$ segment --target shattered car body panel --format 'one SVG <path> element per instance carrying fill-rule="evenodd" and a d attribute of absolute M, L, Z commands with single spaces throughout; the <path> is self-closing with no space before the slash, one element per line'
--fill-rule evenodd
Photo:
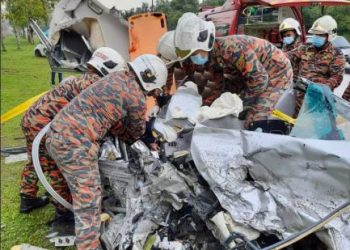
<path fill-rule="evenodd" d="M 217 249 L 232 249 L 242 243 L 242 239 L 227 243 L 227 239 L 234 234 L 245 236 L 245 244 L 251 241 L 260 244 L 262 235 L 274 236 L 281 240 L 288 239 L 319 222 L 349 200 L 350 192 L 349 180 L 350 176 L 350 143 L 346 141 L 332 141 L 296 138 L 290 136 L 244 131 L 240 129 L 240 122 L 233 115 L 209 120 L 195 126 L 194 131 L 187 132 L 176 139 L 175 144 L 164 142 L 163 147 L 165 158 L 155 159 L 147 153 L 129 158 L 142 160 L 131 160 L 129 167 L 133 173 L 126 192 L 126 212 L 122 220 L 120 216 L 109 224 L 101 237 L 110 249 L 124 249 L 131 246 L 135 249 L 141 249 L 151 241 L 153 247 L 168 246 L 172 242 L 174 248 L 159 248 L 164 249 Z M 349 213 L 345 213 L 333 220 L 315 234 L 329 249 L 348 249 L 350 245 Z M 190 230 L 185 236 L 172 227 L 182 223 L 181 217 L 190 218 L 191 223 L 185 225 L 182 230 Z M 203 236 L 198 236 L 198 227 L 209 236 L 203 241 Z M 177 154 L 186 151 L 191 154 Z M 193 235 L 192 227 L 197 229 Z M 178 242 L 183 245 L 176 247 Z M 103 169 L 104 163 L 99 165 Z M 199 240 L 205 245 L 200 245 Z"/>
<path fill-rule="evenodd" d="M 223 208 L 227 210 L 236 221 L 262 232 L 276 233 L 280 238 L 284 238 L 305 228 L 311 224 L 319 220 L 341 204 L 349 200 L 350 192 L 349 180 L 350 176 L 350 143 L 343 141 L 326 141 L 294 138 L 287 136 L 235 130 L 231 128 L 215 128 L 204 125 L 197 125 L 194 131 L 191 147 L 191 153 L 198 170 L 211 187 Z M 348 222 L 349 214 L 341 217 L 328 224 L 328 244 L 333 249 L 350 249 L 350 230 Z M 337 236 L 334 241 L 333 234 Z"/>
<path fill-rule="evenodd" d="M 224 230 L 229 234 L 234 232 L 244 234 L 251 240 L 258 242 L 260 234 L 276 236 L 280 239 L 285 239 L 303 230 L 323 218 L 349 199 L 350 189 L 348 182 L 350 175 L 350 156 L 348 155 L 350 143 L 345 141 L 325 141 L 294 138 L 286 136 L 244 131 L 237 129 L 238 124 L 233 115 L 215 120 L 209 120 L 196 126 L 193 133 L 191 146 L 188 142 L 187 147 L 191 147 L 191 156 L 175 160 L 175 153 L 166 152 L 167 158 L 165 162 L 146 154 L 131 157 L 128 166 L 115 162 L 99 162 L 102 175 L 114 176 L 113 171 L 120 176 L 126 171 L 130 174 L 125 178 L 127 186 L 122 187 L 126 199 L 125 212 L 117 213 L 102 233 L 102 239 L 109 249 L 125 249 L 129 247 L 142 250 L 152 237 L 152 246 L 168 246 L 170 242 L 182 243 L 181 249 L 223 249 L 226 240 L 222 240 Z M 350 245 L 349 224 L 350 213 L 346 213 L 326 225 L 324 230 L 317 231 L 317 235 L 329 249 L 348 249 Z M 227 217 L 224 221 L 216 217 L 225 210 L 235 226 L 231 231 L 222 227 L 228 223 Z M 120 184 L 116 177 L 116 182 L 110 184 L 118 189 Z M 182 145 L 181 140 L 188 141 L 188 137 L 176 139 Z M 106 172 L 106 165 L 115 167 Z M 117 170 L 121 166 L 123 171 Z"/>
<path fill-rule="evenodd" d="M 123 19 L 117 9 L 117 0 L 109 1 L 94 0 L 90 1 L 74 0 L 61 0 L 56 6 L 52 15 L 52 19 L 50 23 L 49 36 L 49 40 L 40 35 L 40 29 L 34 28 L 35 31 L 41 39 L 47 50 L 49 63 L 53 71 L 85 71 L 86 67 L 85 63 L 89 60 L 94 50 L 100 47 L 106 46 L 114 49 L 120 53 L 126 61 L 129 61 L 129 53 L 128 49 L 129 45 L 128 30 L 128 26 L 127 21 Z"/>
<path fill-rule="evenodd" d="M 189 172 L 185 174 L 177 169 L 174 165 L 168 162 L 163 163 L 149 156 L 145 156 L 144 160 L 145 164 L 143 170 L 139 169 L 138 175 L 134 173 L 131 181 L 126 193 L 127 200 L 125 218 L 119 216 L 111 221 L 102 235 L 103 240 L 108 249 L 126 249 L 131 246 L 135 249 L 143 249 L 149 236 L 155 234 L 159 237 L 158 242 L 151 244 L 169 245 L 169 242 L 175 240 L 179 243 L 180 238 L 184 245 L 192 246 L 196 249 L 202 249 L 201 246 L 206 245 L 212 245 L 216 247 L 208 249 L 220 249 L 220 245 L 211 234 L 209 230 L 198 230 L 206 228 L 205 224 L 202 221 L 205 217 L 211 211 L 216 199 L 212 192 L 206 188 L 202 188 L 196 175 Z M 191 204 L 195 212 L 192 213 L 192 208 L 186 207 L 186 204 Z M 103 170 L 105 163 L 101 162 L 100 166 Z M 160 248 L 163 249 L 174 249 L 172 248 Z M 176 238 L 171 237 L 176 234 Z M 201 219 L 198 215 L 202 215 Z"/>

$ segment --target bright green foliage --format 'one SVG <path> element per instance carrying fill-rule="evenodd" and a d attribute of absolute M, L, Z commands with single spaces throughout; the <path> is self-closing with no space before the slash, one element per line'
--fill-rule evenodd
<path fill-rule="evenodd" d="M 227 1 L 225 0 L 204 0 L 202 3 L 202 5 L 211 6 L 221 6 Z"/>
<path fill-rule="evenodd" d="M 45 5 L 45 1 L 37 0 L 6 0 L 6 12 L 5 16 L 9 19 L 12 24 L 17 27 L 26 27 L 30 18 L 37 20 L 48 20 L 48 15 L 47 10 Z"/>
<path fill-rule="evenodd" d="M 199 8 L 198 0 L 157 0 L 155 6 L 153 10 L 154 11 L 162 12 L 166 14 L 167 18 L 168 29 L 171 30 L 176 27 L 177 21 L 182 14 L 186 12 L 192 12 L 197 13 Z M 133 8 L 130 10 L 122 12 L 123 18 L 127 18 L 138 13 L 146 12 L 148 11 L 152 11 L 150 7 L 147 3 L 143 3 L 141 7 Z"/>
<path fill-rule="evenodd" d="M 183 13 L 188 12 L 192 12 L 197 13 L 199 8 L 199 5 L 197 0 L 178 0 L 174 1 L 174 0 L 170 2 L 170 7 L 172 11 L 166 13 L 168 18 L 168 29 L 170 30 L 175 29 L 177 22 L 177 20 L 181 17 Z M 159 11 L 163 11 L 162 9 L 162 5 L 157 6 L 157 10 Z M 161 1 L 165 2 L 165 0 Z"/>
<path fill-rule="evenodd" d="M 345 36 L 350 42 L 350 17 L 349 15 L 350 11 L 350 7 L 339 6 L 337 7 L 326 7 L 322 8 L 318 7 L 304 7 L 302 10 L 305 21 L 305 28 L 307 32 L 310 27 L 311 27 L 313 22 L 318 18 L 324 15 L 330 15 L 337 21 L 338 25 L 338 35 L 342 35 Z"/>

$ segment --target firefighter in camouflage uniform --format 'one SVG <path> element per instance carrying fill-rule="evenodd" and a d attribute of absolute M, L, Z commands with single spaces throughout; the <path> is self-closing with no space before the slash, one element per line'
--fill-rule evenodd
<path fill-rule="evenodd" d="M 55 161 L 67 181 L 72 195 L 75 220 L 76 245 L 79 250 L 102 249 L 99 238 L 100 234 L 101 190 L 101 183 L 98 164 L 99 143 L 108 131 L 128 143 L 132 143 L 144 134 L 145 126 L 145 95 L 159 91 L 166 84 L 167 70 L 161 59 L 153 55 L 142 55 L 129 64 L 131 72 L 123 73 L 119 72 L 110 74 L 84 91 L 63 109 L 53 120 L 47 135 L 46 146 L 50 155 Z"/>
<path fill-rule="evenodd" d="M 279 32 L 282 39 L 283 44 L 282 51 L 285 52 L 292 50 L 299 47 L 301 44 L 302 46 L 301 35 L 302 33 L 300 23 L 296 20 L 293 18 L 287 18 L 280 24 L 279 28 Z"/>
<path fill-rule="evenodd" d="M 282 50 L 283 52 L 287 52 L 297 48 L 302 45 L 301 37 L 302 31 L 301 32 L 301 27 L 298 21 L 292 18 L 287 18 L 280 24 L 279 29 L 280 35 L 282 39 L 283 45 Z M 298 71 L 298 67 L 293 67 L 293 79 L 295 83 L 297 80 Z"/>
<path fill-rule="evenodd" d="M 202 20 L 192 13 L 186 13 L 179 19 L 175 34 L 175 45 L 177 55 L 183 59 L 190 57 L 192 63 L 199 65 L 203 65 L 207 63 L 210 57 L 209 64 L 213 67 L 221 67 L 224 71 L 231 72 L 235 77 L 239 76 L 240 82 L 243 86 L 242 98 L 244 106 L 243 119 L 245 119 L 244 128 L 254 127 L 256 122 L 266 121 L 272 112 L 275 104 L 283 93 L 292 83 L 293 72 L 290 62 L 283 52 L 267 41 L 262 39 L 243 35 L 236 35 L 215 39 L 215 28 L 213 22 L 207 22 Z"/>
<path fill-rule="evenodd" d="M 330 16 L 326 15 L 316 20 L 309 31 L 310 34 L 313 34 L 311 45 L 303 45 L 286 53 L 288 54 L 294 69 L 295 67 L 298 71 L 296 77 L 303 77 L 313 82 L 328 85 L 332 91 L 341 84 L 345 68 L 345 58 L 341 51 L 333 46 L 330 41 L 335 38 L 337 30 L 337 22 Z M 299 91 L 297 93 L 295 117 L 297 117 L 304 98 L 304 93 Z"/>
<path fill-rule="evenodd" d="M 20 208 L 20 212 L 25 213 L 29 212 L 33 209 L 46 205 L 48 202 L 48 197 L 37 197 L 38 185 L 38 178 L 34 169 L 32 158 L 32 145 L 35 138 L 43 127 L 50 123 L 57 113 L 75 97 L 82 91 L 98 80 L 104 75 L 116 71 L 125 70 L 127 65 L 123 58 L 115 51 L 105 47 L 97 49 L 88 63 L 88 72 L 80 77 L 67 79 L 50 91 L 44 95 L 33 105 L 29 109 L 25 114 L 22 120 L 21 126 L 26 139 L 27 145 L 28 162 L 23 170 L 20 186 L 20 195 L 21 199 Z M 54 189 L 60 193 L 67 201 L 71 200 L 69 191 L 66 183 L 62 175 L 56 166 L 54 161 L 49 157 L 44 146 L 44 140 L 42 140 L 42 145 L 40 145 L 40 163 L 43 168 L 44 172 L 47 172 L 51 179 L 51 183 Z M 64 213 L 64 208 L 56 203 L 58 215 Z"/>

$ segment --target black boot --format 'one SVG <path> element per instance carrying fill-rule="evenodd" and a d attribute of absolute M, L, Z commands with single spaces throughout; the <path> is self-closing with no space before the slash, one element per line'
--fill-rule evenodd
<path fill-rule="evenodd" d="M 28 213 L 34 209 L 42 207 L 48 204 L 49 203 L 49 199 L 47 196 L 37 197 L 32 197 L 25 194 L 20 194 L 20 213 Z"/>
<path fill-rule="evenodd" d="M 55 210 L 55 215 L 54 219 L 51 220 L 46 223 L 48 227 L 49 226 L 52 226 L 53 223 L 60 220 L 66 220 L 68 218 L 70 220 L 74 220 L 74 214 L 70 211 L 67 209 L 65 209 L 63 210 L 56 207 Z M 54 207 L 56 204 L 57 203 L 53 203 Z"/>
<path fill-rule="evenodd" d="M 50 233 L 53 233 L 57 235 L 55 236 L 60 236 L 75 235 L 74 230 L 75 226 L 74 215 L 71 211 L 64 211 L 64 212 L 57 210 L 56 215 L 54 220 L 51 224 L 51 228 Z"/>

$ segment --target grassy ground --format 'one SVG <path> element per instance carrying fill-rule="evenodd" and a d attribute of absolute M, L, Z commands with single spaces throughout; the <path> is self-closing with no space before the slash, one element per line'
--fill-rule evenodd
<path fill-rule="evenodd" d="M 47 234 L 49 229 L 45 223 L 54 217 L 54 211 L 51 205 L 33 212 L 27 215 L 19 214 L 19 185 L 21 172 L 25 163 L 23 162 L 5 165 L 3 156 L 1 158 L 1 249 L 7 250 L 17 244 L 26 243 L 50 249 L 54 249 L 52 244 L 43 237 Z M 12 37 L 5 38 L 6 52 L 1 52 L 1 114 L 3 114 L 15 106 L 36 95 L 50 89 L 50 70 L 46 58 L 39 58 L 34 56 L 33 50 L 36 45 L 30 45 L 23 39 L 21 43 L 22 47 L 20 51 L 16 50 L 15 39 Z M 22 116 L 21 115 L 1 125 L 1 148 L 19 146 L 25 146 L 25 140 L 17 138 L 23 137 L 20 127 L 20 121 Z M 45 192 L 41 186 L 40 193 Z"/>

